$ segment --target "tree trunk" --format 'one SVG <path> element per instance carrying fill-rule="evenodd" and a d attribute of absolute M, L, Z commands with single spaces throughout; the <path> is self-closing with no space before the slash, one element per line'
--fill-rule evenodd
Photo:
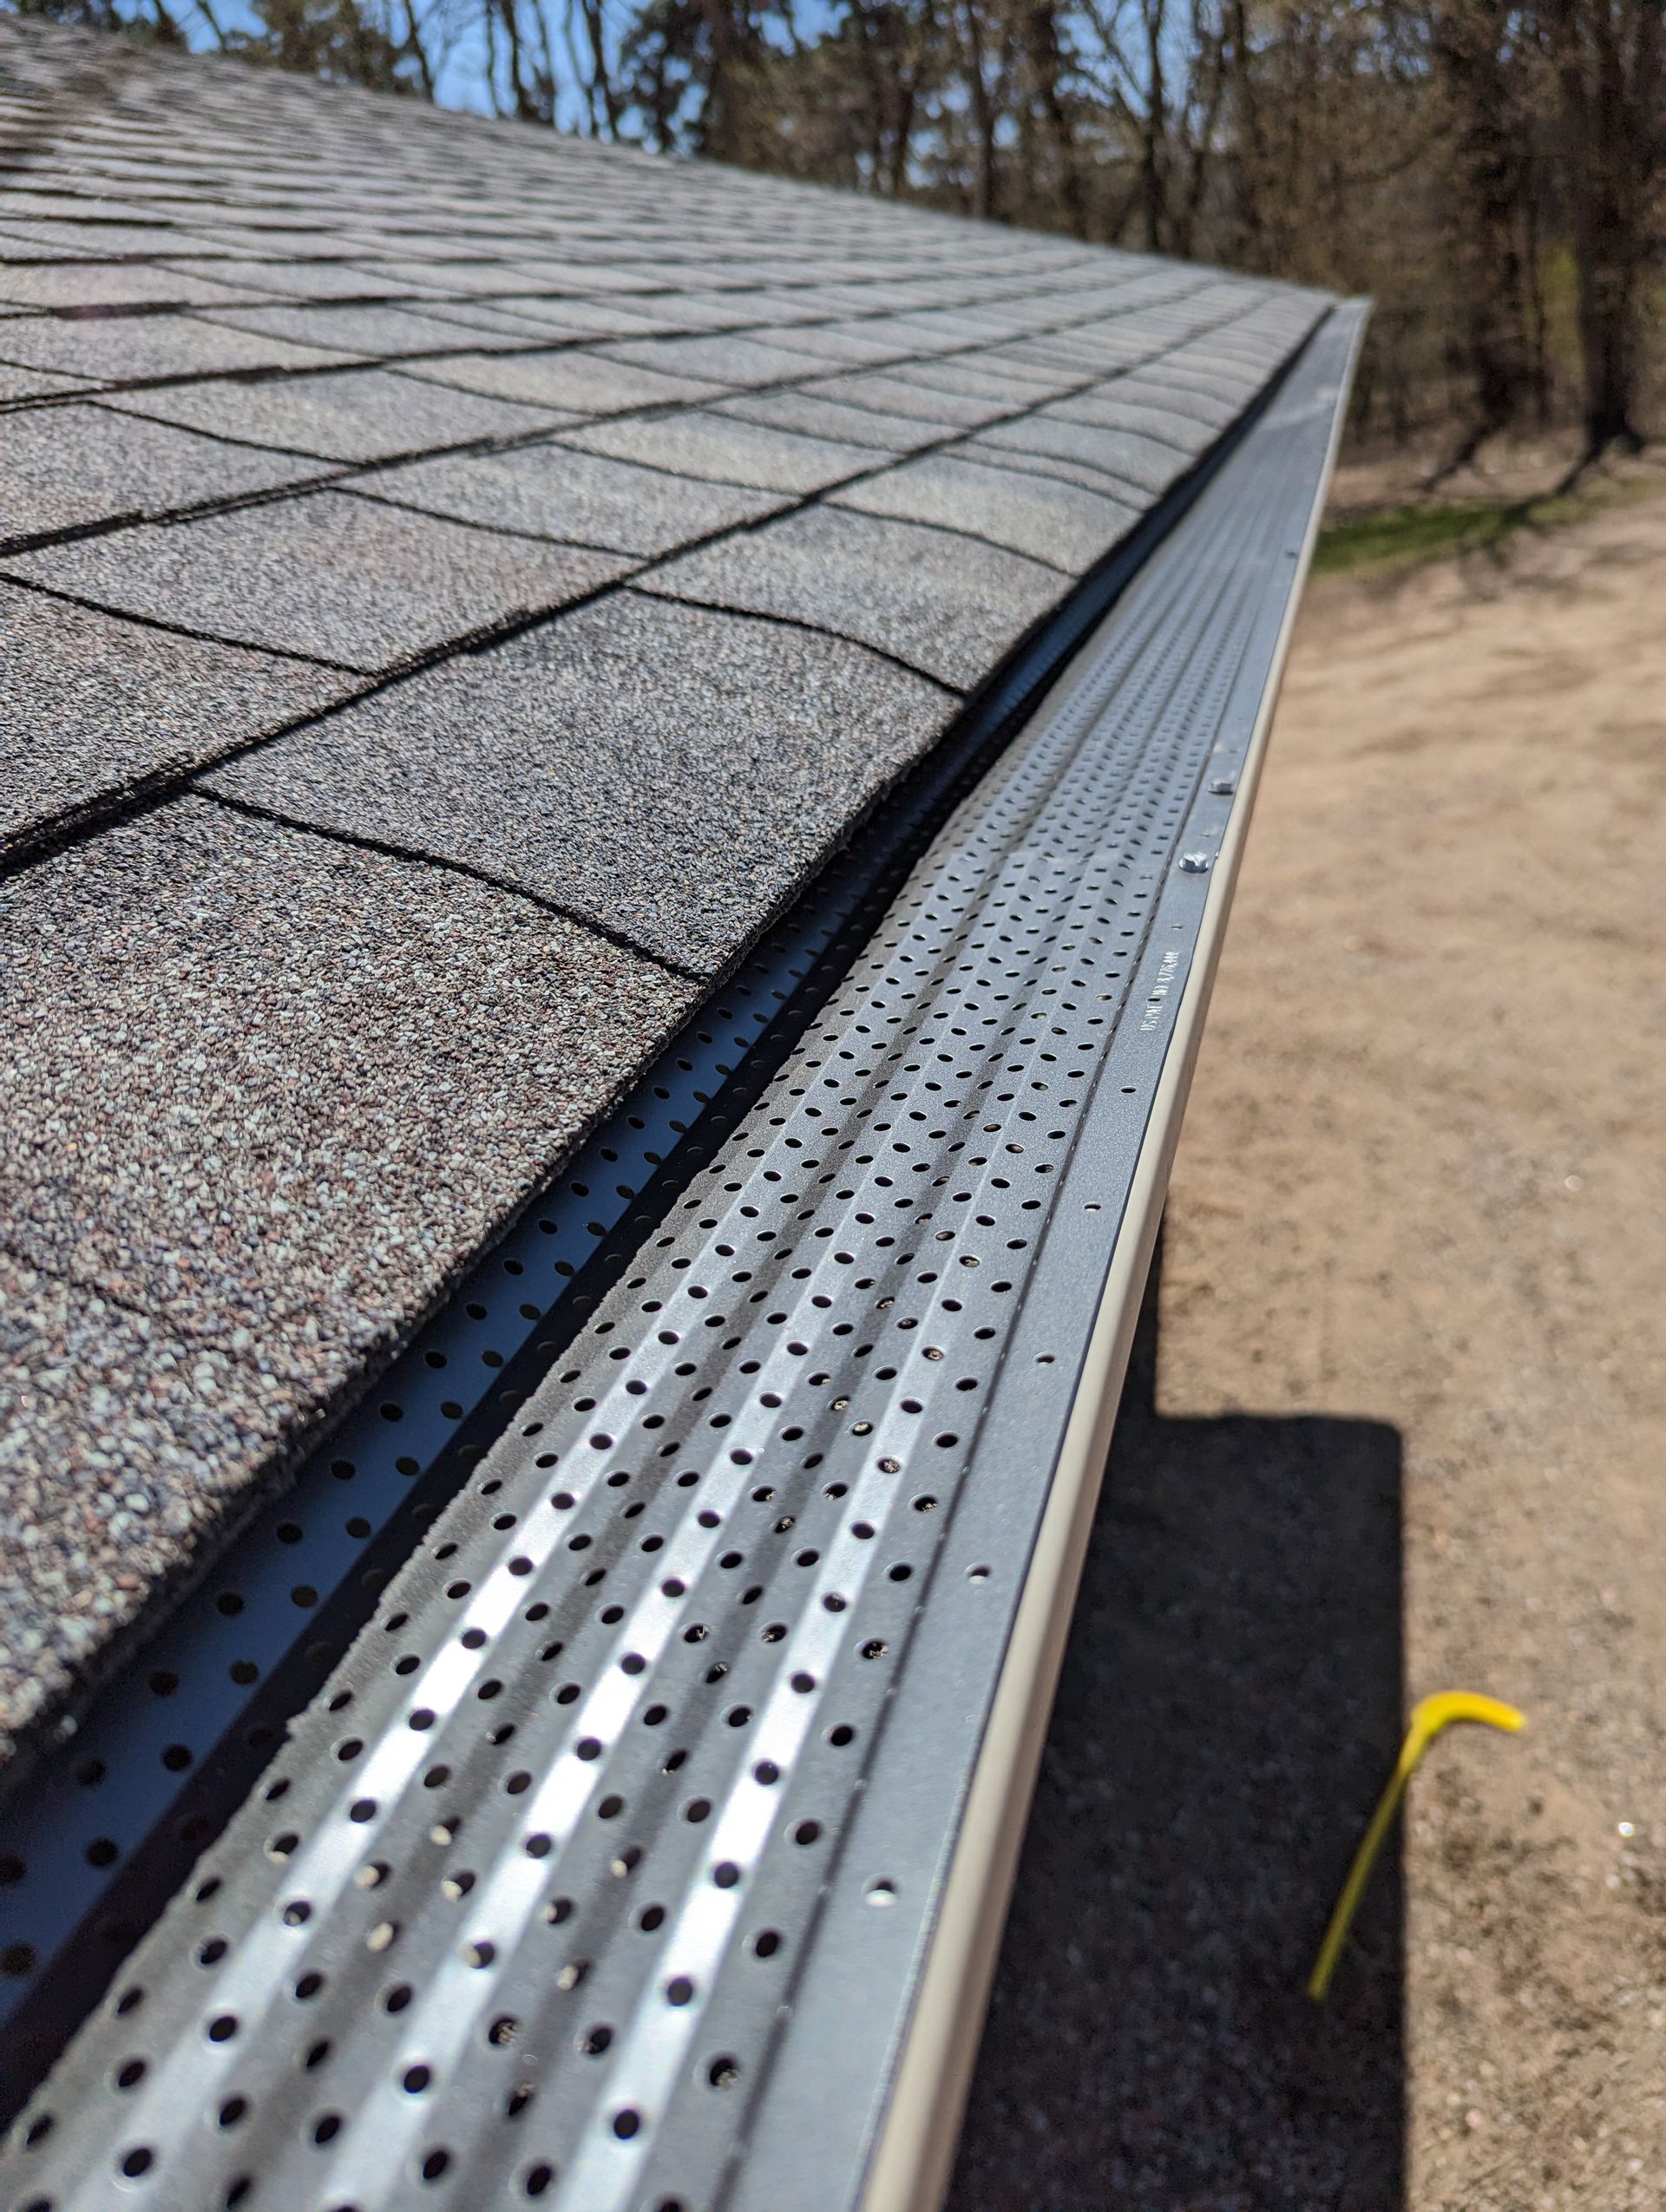
<path fill-rule="evenodd" d="M 1024 28 L 1038 96 L 1046 116 L 1058 167 L 1059 197 L 1068 229 L 1079 239 L 1088 237 L 1088 213 L 1078 147 L 1062 86 L 1066 66 L 1054 0 L 1040 0 L 1028 10 Z"/>
<path fill-rule="evenodd" d="M 1146 247 L 1151 251 L 1162 251 L 1167 244 L 1166 197 L 1167 112 L 1164 57 L 1164 0 L 1144 0 L 1143 13 L 1146 43 L 1147 97 L 1142 148 L 1142 180 Z"/>
<path fill-rule="evenodd" d="M 1584 389 L 1585 451 L 1568 481 L 1614 446 L 1635 453 L 1643 442 L 1636 425 L 1640 364 L 1643 280 L 1650 242 L 1648 227 L 1659 159 L 1660 11 L 1656 0 L 1557 0 L 1551 14 L 1560 88 L 1577 278 L 1577 312 Z"/>
<path fill-rule="evenodd" d="M 980 0 L 965 0 L 963 13 L 967 29 L 971 98 L 978 155 L 974 207 L 977 216 L 988 220 L 995 215 L 998 196 L 997 115 L 987 80 Z"/>
<path fill-rule="evenodd" d="M 1449 0 L 1433 19 L 1433 50 L 1453 118 L 1453 180 L 1449 247 L 1462 303 L 1464 363 L 1473 390 L 1469 423 L 1455 451 L 1429 481 L 1431 488 L 1471 460 L 1484 442 L 1516 422 L 1530 383 L 1519 219 L 1524 196 L 1523 134 L 1512 89 L 1508 45 L 1512 19 L 1508 0 Z"/>

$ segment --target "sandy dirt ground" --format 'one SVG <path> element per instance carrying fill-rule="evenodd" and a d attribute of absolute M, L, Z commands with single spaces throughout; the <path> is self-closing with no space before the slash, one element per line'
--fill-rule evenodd
<path fill-rule="evenodd" d="M 1666 2200 L 1666 489 L 1553 533 L 1512 540 L 1507 564 L 1448 562 L 1393 579 L 1323 578 L 1311 588 L 1288 678 L 1169 1205 L 1156 1407 L 1130 1402 L 1107 1480 L 962 2143 L 954 2212 L 1659 2212 Z M 1323 2012 L 1301 1994 L 1314 1946 L 1413 1697 L 1455 1685 L 1492 1692 L 1528 1712 L 1524 1737 L 1454 1730 L 1433 1751 Z"/>

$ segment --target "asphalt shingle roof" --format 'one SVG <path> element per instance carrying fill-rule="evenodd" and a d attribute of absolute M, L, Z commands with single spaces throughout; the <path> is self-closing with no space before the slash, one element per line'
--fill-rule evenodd
<path fill-rule="evenodd" d="M 646 556 L 666 553 L 712 534 L 731 533 L 741 524 L 761 520 L 790 502 L 776 493 L 703 481 L 597 456 L 563 445 L 542 443 L 504 451 L 428 460 L 351 478 L 350 488 L 361 494 L 502 531 Z"/>
<path fill-rule="evenodd" d="M 0 1219 L 42 1328 L 29 1368 L 30 1329 L 9 1299 L 0 1382 L 0 1707 L 10 1731 L 25 1722 L 91 1647 L 90 1631 L 118 1625 L 324 1408 L 430 1303 L 436 1286 L 512 1215 L 539 1167 L 567 1149 L 698 995 L 694 985 L 537 906 L 449 870 L 388 857 L 187 795 L 35 866 L 8 887 L 4 936 L 11 1086 L 0 1134 Z M 70 1600 L 88 1589 L 99 1600 L 89 1618 Z"/>
<path fill-rule="evenodd" d="M 299 456 L 226 444 L 159 423 L 121 416 L 98 406 L 68 406 L 0 413 L 0 546 L 128 520 L 148 520 L 318 478 L 318 465 Z"/>
<path fill-rule="evenodd" d="M 0 200 L 0 948 L 15 1074 L 0 1144 L 0 1738 L 47 1711 L 331 1419 L 895 778 L 943 734 L 966 695 L 1263 388 L 1324 309 L 1316 296 L 1199 269 L 580 141 L 36 24 L 0 20 L 0 113 L 10 166 Z"/>
<path fill-rule="evenodd" d="M 952 533 L 817 505 L 783 518 L 766 528 L 731 535 L 659 568 L 646 588 L 680 599 L 780 618 L 866 644 L 957 690 L 968 690 L 1059 596 L 1056 571 L 995 546 Z M 895 579 L 884 596 L 873 591 L 876 573 Z"/>
<path fill-rule="evenodd" d="M 488 659 L 465 655 L 215 770 L 203 788 L 283 817 L 464 866 L 620 936 L 676 970 L 715 982 L 863 806 L 941 730 L 954 695 L 860 646 L 806 629 L 675 605 L 626 591 L 502 646 Z"/>
<path fill-rule="evenodd" d="M 372 461 L 512 439 L 553 429 L 573 417 L 422 381 L 391 370 L 371 369 L 360 374 L 325 374 L 256 383 L 227 381 L 168 385 L 134 392 L 121 387 L 102 396 L 102 403 L 208 434 L 222 440 L 342 461 Z"/>
<path fill-rule="evenodd" d="M 0 846 L 27 847 L 45 830 L 70 828 L 89 814 L 95 820 L 161 776 L 183 776 L 219 754 L 279 730 L 358 687 L 357 681 L 332 670 L 140 625 L 0 579 Z M 10 887 L 0 878 L 0 903 L 10 906 Z M 0 957 L 3 957 L 4 922 L 0 919 Z"/>
<path fill-rule="evenodd" d="M 535 544 L 327 489 L 170 526 L 148 526 L 41 548 L 0 563 L 7 574 L 104 609 L 173 625 L 199 635 L 324 660 L 369 673 L 391 668 L 474 632 L 517 623 L 584 597 L 626 573 L 633 563 L 617 555 L 563 545 Z"/>

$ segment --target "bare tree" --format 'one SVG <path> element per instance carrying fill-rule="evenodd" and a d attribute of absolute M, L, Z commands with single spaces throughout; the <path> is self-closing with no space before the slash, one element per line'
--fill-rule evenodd
<path fill-rule="evenodd" d="M 1584 371 L 1584 452 L 1570 481 L 1612 447 L 1636 452 L 1643 442 L 1636 419 L 1640 377 L 1643 278 L 1658 245 L 1652 226 L 1661 169 L 1662 13 L 1658 0 L 1547 0 L 1544 24 L 1561 93 L 1566 179 L 1578 277 L 1578 326 Z"/>
<path fill-rule="evenodd" d="M 1430 488 L 1472 461 L 1486 441 L 1513 425 L 1522 409 L 1531 384 L 1523 239 L 1527 169 L 1522 75 L 1534 56 L 1516 50 L 1519 12 L 1508 0 L 1437 0 L 1430 14 L 1430 44 L 1450 112 L 1448 132 L 1451 181 L 1444 247 L 1458 282 L 1459 319 L 1454 329 L 1454 345 L 1473 386 L 1473 403 L 1455 448 L 1429 481 Z"/>

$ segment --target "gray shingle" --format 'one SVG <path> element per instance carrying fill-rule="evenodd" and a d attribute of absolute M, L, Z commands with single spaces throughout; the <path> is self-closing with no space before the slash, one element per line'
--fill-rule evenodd
<path fill-rule="evenodd" d="M 150 223 L 25 219 L 8 210 L 5 229 L 0 235 L 0 262 L 29 259 L 56 261 L 69 259 L 102 259 L 192 252 L 201 243 L 183 229 Z"/>
<path fill-rule="evenodd" d="M 9 402 L 56 396 L 94 389 L 87 379 L 16 369 L 0 361 L 0 401 Z"/>
<path fill-rule="evenodd" d="M 471 632 L 561 606 L 627 572 L 631 562 L 611 553 L 564 546 L 540 546 L 373 501 L 325 492 L 171 525 L 142 526 L 104 537 L 77 540 L 10 558 L 3 566 L 12 573 L 93 604 L 271 651 L 309 654 L 374 673 Z"/>
<path fill-rule="evenodd" d="M 355 687 L 351 680 L 304 664 L 159 632 L 10 585 L 0 584 L 0 854 L 43 825 L 97 804 L 159 773 L 182 772 L 320 707 Z"/>
<path fill-rule="evenodd" d="M 862 326 L 875 337 L 893 342 L 900 357 L 911 359 L 959 350 L 970 342 L 963 332 L 938 326 L 927 311 L 917 313 L 867 318 Z M 994 334 L 998 337 L 1007 335 L 1003 331 Z"/>
<path fill-rule="evenodd" d="M 318 347 L 301 347 L 275 337 L 253 337 L 185 315 L 166 313 L 77 321 L 46 316 L 0 324 L 0 354 L 20 367 L 119 383 L 160 376 L 215 375 L 272 368 L 318 368 L 338 357 Z"/>
<path fill-rule="evenodd" d="M 474 329 L 433 316 L 413 305 L 307 304 L 231 308 L 204 317 L 226 327 L 262 337 L 275 337 L 325 350 L 370 357 L 388 357 L 463 350 L 470 345 L 511 345 L 536 344 L 536 333 L 511 330 L 508 336 L 490 329 L 478 311 Z"/>
<path fill-rule="evenodd" d="M 715 412 L 790 431 L 902 455 L 960 433 L 959 426 L 852 406 L 795 391 L 751 393 L 717 403 Z"/>
<path fill-rule="evenodd" d="M 250 296 L 268 295 L 304 301 L 372 301 L 413 297 L 421 301 L 443 296 L 438 286 L 367 263 L 226 261 L 175 255 L 164 265 L 207 278 L 225 278 Z"/>
<path fill-rule="evenodd" d="M 6 956 L 18 1096 L 0 1132 L 0 1192 L 14 1252 L 246 1366 L 267 1396 L 319 1400 L 426 1305 L 452 1271 L 514 1211 L 541 1168 L 561 1155 L 687 1010 L 690 986 L 530 902 L 449 871 L 357 849 L 189 797 L 43 862 L 6 887 Z"/>
<path fill-rule="evenodd" d="M 1153 405 L 1188 417 L 1216 430 L 1226 429 L 1240 411 L 1239 408 L 1200 390 L 1195 384 L 1177 375 L 1170 363 L 1158 362 L 1121 380 L 1117 389 L 1131 402 Z"/>
<path fill-rule="evenodd" d="M 273 1450 L 295 1410 L 294 1396 L 225 1353 L 185 1341 L 155 1321 L 26 1266 L 0 1251 L 0 1757 L 9 1754 L 16 1736 L 64 1691 L 177 1568 L 191 1539 Z"/>
<path fill-rule="evenodd" d="M 872 449 L 758 424 L 713 410 L 698 409 L 646 420 L 603 424 L 567 434 L 561 442 L 692 477 L 800 494 L 820 490 L 876 465 Z"/>
<path fill-rule="evenodd" d="M 674 337 L 691 337 L 714 332 L 735 333 L 740 327 L 774 314 L 779 296 L 753 291 L 667 291 L 646 300 L 637 298 L 629 304 L 636 313 L 652 312 L 660 318 L 662 328 L 658 335 Z"/>
<path fill-rule="evenodd" d="M 1072 333 L 1055 331 L 1039 340 L 992 349 L 983 358 L 989 370 L 1025 386 L 1032 401 L 1060 396 L 1081 387 L 1085 383 L 1145 360 L 1156 348 L 1149 337 L 1136 344 L 1084 345 L 1072 342 Z"/>
<path fill-rule="evenodd" d="M 1052 412 L 1055 419 L 1079 422 L 1095 429 L 1131 431 L 1190 455 L 1198 453 L 1212 442 L 1214 430 L 1194 418 L 1151 405 L 1110 396 L 1116 387 L 1109 388 L 1057 402 Z"/>
<path fill-rule="evenodd" d="M 963 429 L 979 427 L 1013 411 L 1013 402 L 978 398 L 911 381 L 899 375 L 858 373 L 805 383 L 805 395 L 935 422 L 947 422 Z"/>
<path fill-rule="evenodd" d="M 26 1257 L 163 1316 L 184 1332 L 309 1380 L 344 1350 L 323 1345 L 326 1322 L 361 1351 L 384 1336 L 413 1279 L 424 1296 L 467 1242 L 502 1215 L 535 1165 L 558 1153 L 688 1003 L 688 985 L 528 902 L 452 873 L 366 852 L 188 798 L 39 865 L 8 887 L 7 959 L 29 1097 L 0 1135 L 10 1240 Z M 212 1188 L 189 1172 L 206 1122 L 226 1173 Z M 266 1317 L 275 1333 L 244 1338 Z"/>
<path fill-rule="evenodd" d="M 974 534 L 1075 574 L 1084 572 L 1119 539 L 1138 518 L 1135 508 L 1053 478 L 983 466 L 946 454 L 927 455 L 831 495 L 839 504 Z"/>
<path fill-rule="evenodd" d="M 376 242 L 355 232 L 329 228 L 279 228 L 226 220 L 224 209 L 200 207 L 189 210 L 194 219 L 146 250 L 174 259 L 199 255 L 209 248 L 234 260 L 242 258 L 332 261 L 343 253 L 375 253 Z"/>
<path fill-rule="evenodd" d="M 1105 470 L 1049 455 L 1037 455 L 988 444 L 981 437 L 969 440 L 957 450 L 960 458 L 994 470 L 1015 471 L 1031 477 L 1048 478 L 1064 484 L 1116 499 L 1140 509 L 1149 503 L 1150 494 L 1140 488 Z"/>
<path fill-rule="evenodd" d="M 433 385 L 393 370 L 371 370 L 251 383 L 213 383 L 111 398 L 109 403 L 128 411 L 253 444 L 348 461 L 369 461 L 544 430 L 567 419 L 550 410 L 521 406 Z"/>
<path fill-rule="evenodd" d="M 570 292 L 574 295 L 651 292 L 661 288 L 664 278 L 654 267 L 633 267 L 624 259 L 616 265 L 603 259 L 589 263 L 551 256 L 529 259 L 523 256 L 484 268 L 469 264 L 416 263 L 396 257 L 379 264 L 389 276 L 417 278 L 463 294 L 471 291 L 492 293 L 533 288 L 549 293 Z"/>
<path fill-rule="evenodd" d="M 829 317 L 850 315 L 875 318 L 888 304 L 905 306 L 922 304 L 926 295 L 910 287 L 855 281 L 849 283 L 827 283 L 800 288 L 794 296 L 801 300 L 814 302 Z"/>
<path fill-rule="evenodd" d="M 480 303 L 436 302 L 432 310 L 469 327 L 488 314 L 495 328 L 520 327 L 528 344 L 554 337 L 592 340 L 660 333 L 676 325 L 657 310 L 657 305 L 633 299 L 627 304 L 611 296 L 601 299 L 514 296 L 494 299 L 488 310 Z"/>
<path fill-rule="evenodd" d="M 517 299 L 440 299 L 419 304 L 425 321 L 451 328 L 450 346 L 477 351 L 546 348 L 561 343 L 589 344 L 613 310 L 605 307 L 594 319 L 584 315 L 584 303 L 528 303 Z M 403 311 L 418 311 L 415 303 Z M 521 311 L 530 305 L 532 315 Z M 578 311 L 562 313 L 567 306 Z"/>
<path fill-rule="evenodd" d="M 14 183 L 7 190 L 3 204 L 8 222 L 40 218 L 62 224 L 80 210 L 81 220 L 74 225 L 76 236 L 97 235 L 99 229 L 150 224 L 153 211 L 138 199 L 126 199 L 98 189 L 89 198 L 88 180 L 80 173 L 79 164 L 70 164 L 68 170 L 36 161 L 29 168 L 36 190 Z M 15 45 L 8 56 L 8 74 L 10 77 Z M 7 100 L 9 116 L 19 114 Z"/>
<path fill-rule="evenodd" d="M 1260 379 L 1256 373 L 1242 373 L 1233 376 L 1204 365 L 1201 350 L 1184 349 L 1169 357 L 1151 372 L 1177 391 L 1188 393 L 1202 411 L 1203 404 L 1224 412 L 1230 419 L 1242 410 Z"/>
<path fill-rule="evenodd" d="M 1115 431 L 1061 421 L 1049 414 L 1028 416 L 1016 422 L 993 426 L 967 444 L 966 452 L 983 457 L 987 448 L 995 448 L 1014 461 L 1037 456 L 1119 478 L 1124 485 L 1138 486 L 1150 496 L 1160 496 L 1187 463 L 1171 447 L 1127 431 Z"/>
<path fill-rule="evenodd" d="M 130 306 L 181 308 L 199 304 L 230 304 L 255 297 L 246 286 L 200 275 L 184 273 L 145 264 L 103 264 L 71 262 L 0 265 L 0 302 L 43 310 Z"/>
<path fill-rule="evenodd" d="M 523 401 L 577 415 L 604 415 L 640 407 L 701 400 L 718 389 L 710 383 L 615 361 L 594 352 L 572 349 L 504 357 L 465 352 L 446 359 L 410 364 L 408 376 L 507 400 Z"/>
<path fill-rule="evenodd" d="M 1057 571 L 985 543 L 936 530 L 818 507 L 678 560 L 645 580 L 642 588 L 737 610 L 794 618 L 872 645 L 948 684 L 968 690 L 1027 627 L 1060 597 L 1066 585 Z"/>
<path fill-rule="evenodd" d="M 0 507 L 0 529 L 7 538 L 21 538 L 114 520 L 152 515 L 303 481 L 321 474 L 319 463 L 203 438 L 175 428 L 79 403 L 0 415 L 0 481 L 5 487 Z"/>
<path fill-rule="evenodd" d="M 502 453 L 423 461 L 356 478 L 351 488 L 370 496 L 486 526 L 646 556 L 658 555 L 716 531 L 760 518 L 784 504 L 780 495 L 672 475 L 554 445 L 535 445 Z"/>
<path fill-rule="evenodd" d="M 943 692 L 861 650 L 773 625 L 646 600 L 627 591 L 489 653 L 430 671 L 215 774 L 211 786 L 286 815 L 464 862 L 619 931 L 676 963 L 709 973 L 730 961 L 878 790 L 939 734 L 950 708 Z"/>
<path fill-rule="evenodd" d="M 856 368 L 892 363 L 907 357 L 901 343 L 877 337 L 859 324 L 843 326 L 816 323 L 764 327 L 748 333 L 749 341 L 798 356 L 805 364 L 797 374 L 816 374 L 817 369 L 847 364 Z M 783 302 L 760 298 L 756 312 L 778 313 Z"/>
<path fill-rule="evenodd" d="M 803 332 L 803 350 L 765 344 L 750 336 L 710 336 L 620 342 L 608 349 L 611 358 L 672 374 L 695 377 L 725 386 L 748 386 L 795 381 L 841 357 L 836 353 L 819 363 L 810 348 L 814 331 Z"/>
<path fill-rule="evenodd" d="M 1026 317 L 1010 311 L 930 309 L 881 321 L 871 327 L 894 334 L 902 351 L 911 357 L 1000 344 L 1026 330 Z"/>
<path fill-rule="evenodd" d="M 955 396 L 966 400 L 985 402 L 1006 414 L 1026 409 L 1053 396 L 1057 390 L 1080 383 L 1081 375 L 1073 371 L 1041 381 L 992 369 L 987 353 L 974 360 L 961 358 L 899 364 L 895 372 L 900 381 L 929 393 Z"/>
<path fill-rule="evenodd" d="M 389 279 L 424 285 L 455 298 L 499 294 L 528 288 L 525 265 L 519 259 L 459 262 L 436 257 L 425 260 L 411 259 L 403 249 L 384 249 L 375 257 L 374 266 Z M 578 291 L 591 288 L 581 281 L 573 287 Z M 594 289 L 613 289 L 603 281 L 598 281 Z M 557 290 L 562 288 L 552 281 L 548 289 Z"/>

